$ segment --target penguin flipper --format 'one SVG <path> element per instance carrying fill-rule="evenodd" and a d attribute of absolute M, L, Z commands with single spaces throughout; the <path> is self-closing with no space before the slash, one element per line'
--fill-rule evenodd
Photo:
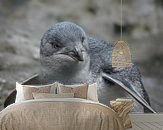
<path fill-rule="evenodd" d="M 115 83 L 116 84 L 122 88 L 127 92 L 136 100 L 142 105 L 144 106 L 145 110 L 150 111 L 148 112 L 156 113 L 155 110 L 153 110 L 147 101 L 136 91 L 134 89 L 135 86 L 133 86 L 132 82 L 125 79 L 125 78 L 124 76 L 122 80 L 122 78 L 118 78 L 117 76 L 104 72 L 102 72 L 102 77 L 105 79 Z"/>

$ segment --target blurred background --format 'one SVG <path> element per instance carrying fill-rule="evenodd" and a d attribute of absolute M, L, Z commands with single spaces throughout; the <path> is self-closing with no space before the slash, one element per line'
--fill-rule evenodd
<path fill-rule="evenodd" d="M 0 110 L 2 110 L 4 100 L 15 87 L 15 81 L 22 81 L 39 71 L 39 50 L 40 40 L 44 32 L 51 26 L 58 22 L 65 21 L 71 21 L 76 23 L 83 27 L 87 33 L 101 38 L 109 42 L 115 43 L 119 40 L 120 34 L 120 0 L 70 0 L 0 0 Z M 141 72 L 144 85 L 150 97 L 152 106 L 157 111 L 163 112 L 163 69 L 163 43 L 162 45 L 163 37 L 163 0 L 123 0 L 123 31 L 124 29 L 123 39 L 128 42 L 132 52 L 133 61 L 139 66 Z"/>

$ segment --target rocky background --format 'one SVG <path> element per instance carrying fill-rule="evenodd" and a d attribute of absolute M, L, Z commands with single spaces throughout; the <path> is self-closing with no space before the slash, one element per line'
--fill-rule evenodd
<path fill-rule="evenodd" d="M 70 0 L 0 0 L 0 110 L 2 110 L 4 100 L 15 86 L 15 81 L 22 81 L 39 71 L 39 45 L 42 34 L 52 25 L 58 22 L 65 21 L 72 21 L 82 26 L 88 34 L 94 35 L 112 43 L 116 43 L 120 36 L 120 0 Z M 132 52 L 133 61 L 139 66 L 142 74 L 144 85 L 149 94 L 153 108 L 158 111 L 163 112 L 163 69 L 163 43 L 162 45 L 163 37 L 163 0 L 123 0 L 123 11 L 124 15 L 123 20 L 124 40 L 128 42 Z"/>

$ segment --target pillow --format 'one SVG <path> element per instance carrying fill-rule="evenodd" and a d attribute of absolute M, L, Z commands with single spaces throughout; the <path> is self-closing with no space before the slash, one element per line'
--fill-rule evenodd
<path fill-rule="evenodd" d="M 91 84 L 88 86 L 87 97 L 86 99 L 91 100 L 96 102 L 100 102 L 98 100 L 97 87 L 97 83 L 92 83 L 94 84 Z M 58 87 L 62 86 L 66 87 L 70 87 L 74 88 L 77 87 L 82 86 L 85 84 L 71 85 L 64 85 L 60 83 L 58 83 Z M 58 90 L 57 88 L 57 92 L 58 94 Z"/>
<path fill-rule="evenodd" d="M 90 84 L 88 88 L 88 90 L 87 99 L 90 100 L 97 102 L 100 102 L 98 100 L 97 87 L 97 83 L 92 83 L 94 84 Z"/>
<path fill-rule="evenodd" d="M 44 93 L 32 93 L 34 98 L 34 99 L 47 98 L 74 98 L 74 93 L 64 93 L 58 94 Z"/>
<path fill-rule="evenodd" d="M 34 99 L 34 98 L 32 94 L 33 92 L 40 93 L 50 93 L 51 86 L 40 87 L 38 88 L 32 86 L 28 87 L 29 86 L 23 86 L 24 99 L 27 100 Z"/>
<path fill-rule="evenodd" d="M 19 102 L 24 101 L 24 98 L 23 89 L 22 85 L 17 82 L 16 83 L 16 90 L 17 92 L 15 101 L 16 103 Z"/>
<path fill-rule="evenodd" d="M 34 92 L 41 93 L 39 92 L 44 93 L 56 93 L 57 84 L 56 82 L 52 84 L 46 85 L 37 86 L 29 85 L 22 85 L 17 82 L 16 83 L 16 87 L 17 93 L 15 102 L 20 102 L 26 100 L 33 99 L 33 97 L 32 93 Z"/>
<path fill-rule="evenodd" d="M 86 84 L 76 85 L 78 86 L 72 85 L 65 85 L 58 83 L 57 92 L 57 94 L 64 93 L 74 93 L 74 97 L 76 98 L 80 98 L 87 99 L 88 88 L 88 84 L 84 83 Z"/>

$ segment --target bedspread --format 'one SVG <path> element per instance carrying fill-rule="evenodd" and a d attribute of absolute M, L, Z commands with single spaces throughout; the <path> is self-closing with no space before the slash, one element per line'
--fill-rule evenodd
<path fill-rule="evenodd" d="M 45 99 L 42 99 L 28 100 L 21 103 L 15 103 L 9 106 L 0 112 L 0 130 L 124 130 L 124 126 L 120 117 L 110 108 L 102 104 L 87 100 L 83 99 L 73 98 L 49 98 Z"/>

